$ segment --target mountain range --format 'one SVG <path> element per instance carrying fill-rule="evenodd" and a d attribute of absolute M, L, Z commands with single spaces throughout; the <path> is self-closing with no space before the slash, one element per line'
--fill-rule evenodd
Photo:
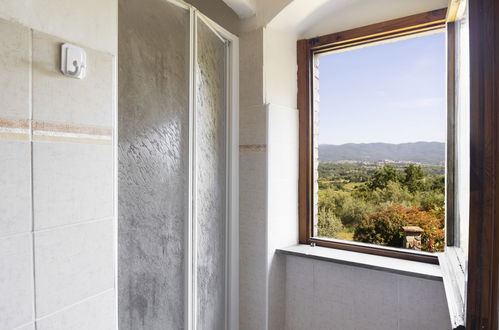
<path fill-rule="evenodd" d="M 323 144 L 319 145 L 319 160 L 322 162 L 360 161 L 373 162 L 388 161 L 405 162 L 413 162 L 431 164 L 442 164 L 445 160 L 445 143 L 439 142 L 415 142 L 413 143 L 390 144 L 388 143 L 351 143 L 339 145 Z"/>

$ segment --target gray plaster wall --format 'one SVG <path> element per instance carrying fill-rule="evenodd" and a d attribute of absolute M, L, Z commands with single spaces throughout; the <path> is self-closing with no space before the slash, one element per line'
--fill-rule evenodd
<path fill-rule="evenodd" d="M 187 218 L 188 194 L 188 150 L 189 118 L 188 114 L 189 52 L 189 11 L 166 2 L 157 0 L 121 0 L 119 4 L 119 141 L 118 151 L 119 163 L 118 247 L 119 267 L 118 280 L 119 294 L 118 311 L 120 329 L 184 329 L 184 287 L 185 225 Z"/>

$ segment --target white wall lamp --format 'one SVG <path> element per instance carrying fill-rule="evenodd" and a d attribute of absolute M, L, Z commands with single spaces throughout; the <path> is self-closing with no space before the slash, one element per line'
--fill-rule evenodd
<path fill-rule="evenodd" d="M 61 46 L 61 72 L 65 75 L 74 78 L 81 79 L 85 78 L 86 72 L 86 55 L 85 50 L 79 47 L 66 43 Z"/>

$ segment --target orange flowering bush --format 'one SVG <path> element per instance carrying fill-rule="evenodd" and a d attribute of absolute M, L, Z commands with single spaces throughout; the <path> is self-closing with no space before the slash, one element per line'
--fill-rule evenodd
<path fill-rule="evenodd" d="M 433 212 L 426 211 L 418 207 L 406 208 L 400 205 L 392 205 L 383 210 L 372 213 L 365 216 L 356 227 L 354 233 L 354 240 L 367 243 L 396 247 L 402 247 L 403 243 L 404 233 L 403 226 L 420 226 L 424 231 L 422 234 L 422 250 L 432 252 L 443 251 L 444 247 L 444 219 L 443 215 L 437 215 Z"/>

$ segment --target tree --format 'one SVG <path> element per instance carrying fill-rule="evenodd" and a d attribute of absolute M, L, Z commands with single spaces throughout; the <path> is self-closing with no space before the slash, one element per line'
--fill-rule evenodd
<path fill-rule="evenodd" d="M 371 191 L 378 189 L 385 189 L 389 182 L 395 182 L 399 181 L 399 174 L 393 166 L 385 165 L 380 169 L 375 172 L 368 181 L 367 186 Z"/>
<path fill-rule="evenodd" d="M 445 194 L 445 176 L 443 175 L 439 175 L 441 176 L 433 176 L 433 177 L 429 185 L 430 190 L 443 194 Z"/>
<path fill-rule="evenodd" d="M 377 189 L 373 191 L 366 194 L 366 198 L 376 205 L 388 205 L 397 204 L 409 206 L 413 205 L 414 195 L 410 193 L 406 187 L 402 185 L 398 182 L 394 182 L 390 181 L 384 189 Z"/>
<path fill-rule="evenodd" d="M 414 193 L 421 190 L 424 184 L 423 180 L 425 176 L 425 174 L 422 169 L 420 165 L 409 164 L 411 165 L 406 166 L 404 170 L 405 175 L 403 179 L 403 183 L 411 193 Z"/>
<path fill-rule="evenodd" d="M 375 207 L 372 204 L 360 197 L 358 198 L 350 192 L 340 191 L 336 191 L 333 189 L 326 189 L 324 190 L 319 190 L 319 206 L 318 204 L 319 210 L 327 211 L 331 211 L 334 215 L 340 219 L 342 224 L 349 227 L 352 227 L 360 222 L 363 218 L 365 214 L 374 211 Z"/>
<path fill-rule="evenodd" d="M 358 224 L 354 231 L 354 240 L 356 241 L 394 247 L 402 247 L 404 235 L 403 229 L 402 228 L 405 222 L 404 214 L 402 206 L 396 205 L 398 206 L 392 206 L 382 211 L 375 212 L 365 216 L 363 220 Z"/>
<path fill-rule="evenodd" d="M 340 219 L 335 215 L 333 211 L 326 209 L 319 209 L 318 220 L 318 235 L 321 237 L 325 237 L 334 238 L 343 228 L 343 226 Z"/>

